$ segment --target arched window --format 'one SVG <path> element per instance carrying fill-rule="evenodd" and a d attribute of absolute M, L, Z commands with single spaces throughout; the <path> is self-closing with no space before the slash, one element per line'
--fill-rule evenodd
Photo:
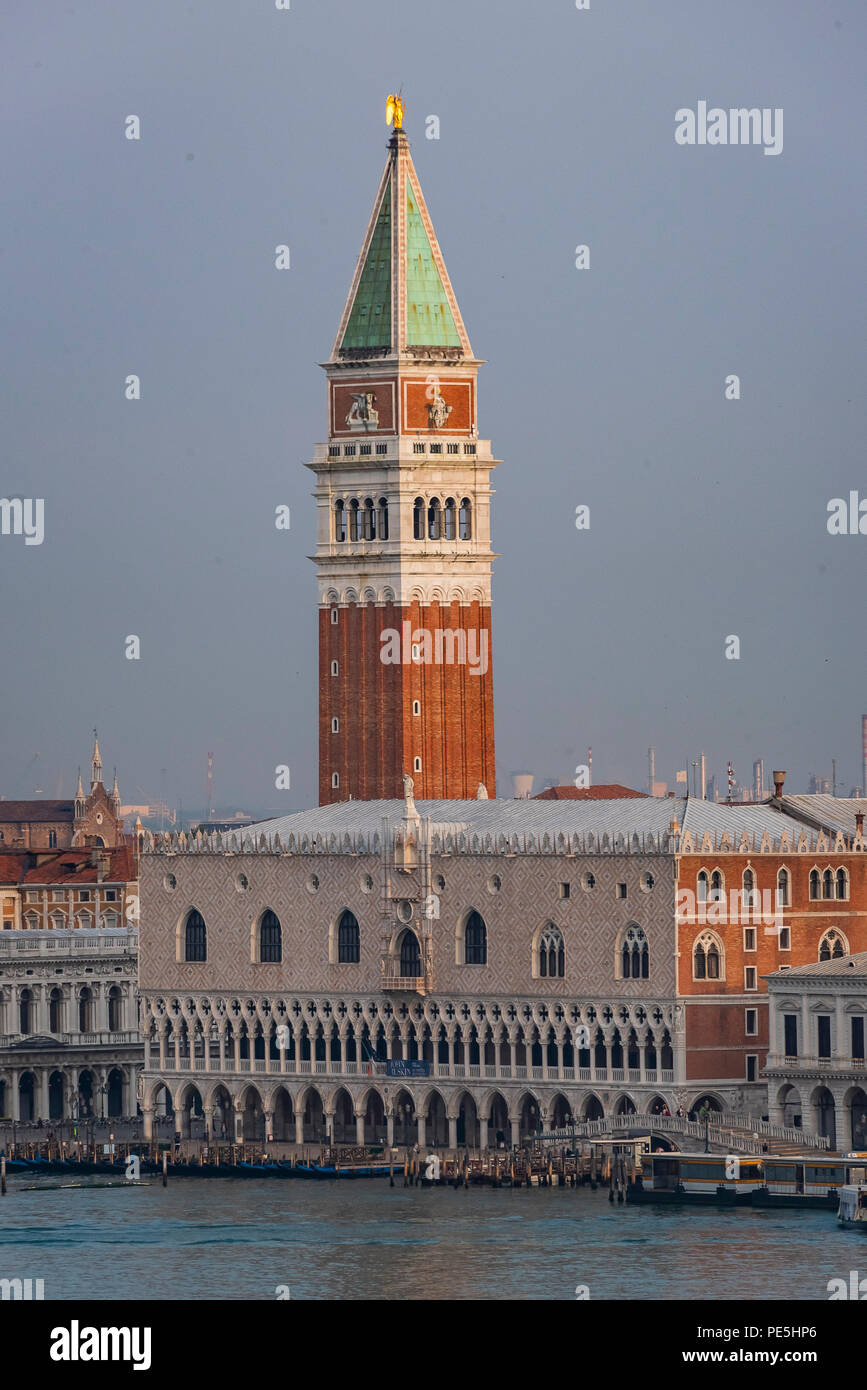
<path fill-rule="evenodd" d="M 93 1005 L 92 994 L 89 988 L 85 987 L 80 990 L 79 999 L 79 1031 L 85 1033 L 91 1032 L 93 1020 Z"/>
<path fill-rule="evenodd" d="M 711 876 L 710 886 L 711 890 L 710 894 L 712 901 L 719 901 L 724 889 L 724 884 L 722 875 L 719 870 L 714 870 Z"/>
<path fill-rule="evenodd" d="M 723 978 L 721 970 L 721 953 L 718 939 L 711 933 L 705 933 L 696 941 L 693 952 L 693 977 L 697 980 L 714 980 Z"/>
<path fill-rule="evenodd" d="M 349 511 L 349 537 L 350 541 L 358 541 L 360 537 L 359 510 L 359 504 L 357 499 L 353 499 L 350 504 Z"/>
<path fill-rule="evenodd" d="M 400 947 L 400 974 L 402 978 L 412 977 L 417 978 L 421 976 L 423 972 L 419 942 L 413 930 L 406 930 L 402 937 Z"/>
<path fill-rule="evenodd" d="M 428 508 L 428 535 L 429 539 L 434 540 L 440 539 L 441 533 L 441 512 L 439 498 L 432 498 Z"/>
<path fill-rule="evenodd" d="M 25 1035 L 30 1034 L 32 1030 L 33 1000 L 32 991 L 26 988 L 21 991 L 19 1002 L 19 1014 L 20 1032 Z"/>
<path fill-rule="evenodd" d="M 539 939 L 537 951 L 537 968 L 535 973 L 542 978 L 565 978 L 565 949 L 563 937 L 559 929 L 552 923 L 548 923 L 544 929 Z"/>
<path fill-rule="evenodd" d="M 377 522 L 379 539 L 383 541 L 389 539 L 388 518 L 388 503 L 386 497 L 380 497 L 378 504 L 378 517 Z"/>
<path fill-rule="evenodd" d="M 697 874 L 697 898 L 698 902 L 706 902 L 708 898 L 708 887 L 709 881 L 706 871 L 702 870 Z"/>
<path fill-rule="evenodd" d="M 487 961 L 487 947 L 486 926 L 483 917 L 474 909 L 470 913 L 466 923 L 464 935 L 464 963 L 470 965 L 485 965 Z"/>
<path fill-rule="evenodd" d="M 259 960 L 263 963 L 280 963 L 282 959 L 282 929 L 279 917 L 269 908 L 263 914 L 260 922 L 259 953 Z"/>
<path fill-rule="evenodd" d="M 456 525 L 457 519 L 455 499 L 450 497 L 446 499 L 444 507 L 444 539 L 451 541 L 456 540 Z"/>
<path fill-rule="evenodd" d="M 49 1032 L 53 1034 L 61 1033 L 62 1029 L 62 991 L 58 988 L 54 988 L 51 992 L 49 1000 Z"/>
<path fill-rule="evenodd" d="M 782 868 L 778 871 L 777 880 L 777 906 L 784 907 L 790 905 L 790 877 L 787 869 Z"/>
<path fill-rule="evenodd" d="M 756 903 L 755 890 L 755 876 L 752 869 L 744 869 L 742 879 L 743 901 L 744 907 L 751 907 Z"/>
<path fill-rule="evenodd" d="M 360 934 L 359 925 L 353 913 L 347 909 L 341 915 L 338 925 L 338 963 L 360 963 Z"/>
<path fill-rule="evenodd" d="M 56 831 L 50 829 L 48 838 L 49 842 L 49 848 L 57 848 L 57 836 Z"/>
<path fill-rule="evenodd" d="M 849 954 L 849 945 L 844 935 L 838 931 L 833 929 L 827 931 L 821 939 L 819 949 L 819 961 L 821 962 L 833 959 L 839 959 Z"/>
<path fill-rule="evenodd" d="M 818 870 L 814 868 L 810 873 L 809 880 L 809 896 L 810 900 L 817 900 L 821 897 L 820 878 Z"/>
<path fill-rule="evenodd" d="M 834 881 L 831 869 L 827 867 L 822 876 L 822 895 L 823 899 L 832 899 L 834 895 Z"/>
<path fill-rule="evenodd" d="M 184 944 L 184 960 L 188 962 L 203 962 L 207 960 L 206 949 L 206 926 L 203 918 L 197 910 L 192 909 L 188 915 L 185 925 Z"/>
<path fill-rule="evenodd" d="M 425 506 L 423 498 L 417 497 L 414 502 L 413 511 L 413 535 L 415 540 L 423 540 L 425 536 Z"/>
<path fill-rule="evenodd" d="M 346 538 L 346 515 L 344 507 L 344 503 L 342 499 L 338 499 L 335 504 L 335 542 L 345 542 Z"/>
<path fill-rule="evenodd" d="M 625 979 L 647 979 L 649 975 L 649 948 L 644 931 L 638 925 L 631 925 L 626 929 L 620 955 L 621 977 Z"/>
<path fill-rule="evenodd" d="M 114 986 L 109 990 L 108 1005 L 108 1027 L 110 1032 L 119 1032 L 121 1029 L 122 1011 L 122 996 L 120 987 Z"/>
<path fill-rule="evenodd" d="M 463 498 L 460 505 L 459 522 L 459 539 L 463 541 L 472 539 L 472 504 L 468 498 Z"/>
<path fill-rule="evenodd" d="M 366 498 L 364 504 L 362 535 L 364 540 L 370 541 L 376 538 L 376 519 L 373 501 L 371 498 Z"/>
<path fill-rule="evenodd" d="M 836 897 L 839 900 L 844 900 L 848 898 L 848 876 L 845 869 L 841 867 L 837 869 L 835 877 Z"/>

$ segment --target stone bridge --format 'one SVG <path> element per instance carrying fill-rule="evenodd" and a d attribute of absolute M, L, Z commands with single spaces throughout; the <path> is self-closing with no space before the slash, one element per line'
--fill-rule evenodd
<path fill-rule="evenodd" d="M 826 1137 L 811 1135 L 800 1129 L 779 1125 L 742 1115 L 711 1112 L 706 1120 L 692 1120 L 687 1117 L 641 1113 L 616 1115 L 533 1136 L 536 1143 L 567 1144 L 578 1138 L 591 1139 L 632 1139 L 650 1135 L 658 1137 L 679 1151 L 703 1150 L 706 1142 L 712 1152 L 759 1154 L 766 1152 L 783 1154 L 810 1149 L 828 1152 L 829 1142 Z"/>

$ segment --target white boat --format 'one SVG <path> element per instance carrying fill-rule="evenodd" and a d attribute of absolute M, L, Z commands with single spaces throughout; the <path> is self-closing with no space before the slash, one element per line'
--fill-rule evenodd
<path fill-rule="evenodd" d="M 838 1221 L 845 1226 L 859 1226 L 867 1233 L 867 1183 L 857 1183 L 841 1186 L 839 1194 Z"/>

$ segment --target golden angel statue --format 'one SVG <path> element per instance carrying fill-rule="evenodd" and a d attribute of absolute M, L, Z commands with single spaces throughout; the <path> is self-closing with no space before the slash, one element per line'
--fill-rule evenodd
<path fill-rule="evenodd" d="M 387 98 L 386 116 L 386 120 L 389 125 L 393 123 L 395 131 L 402 130 L 403 118 L 405 108 L 405 104 L 400 94 L 390 94 Z"/>

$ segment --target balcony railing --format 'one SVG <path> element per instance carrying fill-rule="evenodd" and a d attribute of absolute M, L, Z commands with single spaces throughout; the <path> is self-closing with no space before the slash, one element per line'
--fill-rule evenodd
<path fill-rule="evenodd" d="M 389 957 L 382 959 L 381 974 L 381 988 L 387 992 L 405 992 L 425 995 L 433 991 L 433 974 L 430 969 L 419 975 L 407 975 L 401 973 L 401 963 Z"/>
<path fill-rule="evenodd" d="M 815 1055 L 791 1056 L 780 1054 L 768 1054 L 764 1069 L 773 1069 L 789 1071 L 809 1070 L 844 1071 L 866 1071 L 865 1059 L 842 1055 L 837 1055 L 830 1057 L 822 1057 Z"/>

